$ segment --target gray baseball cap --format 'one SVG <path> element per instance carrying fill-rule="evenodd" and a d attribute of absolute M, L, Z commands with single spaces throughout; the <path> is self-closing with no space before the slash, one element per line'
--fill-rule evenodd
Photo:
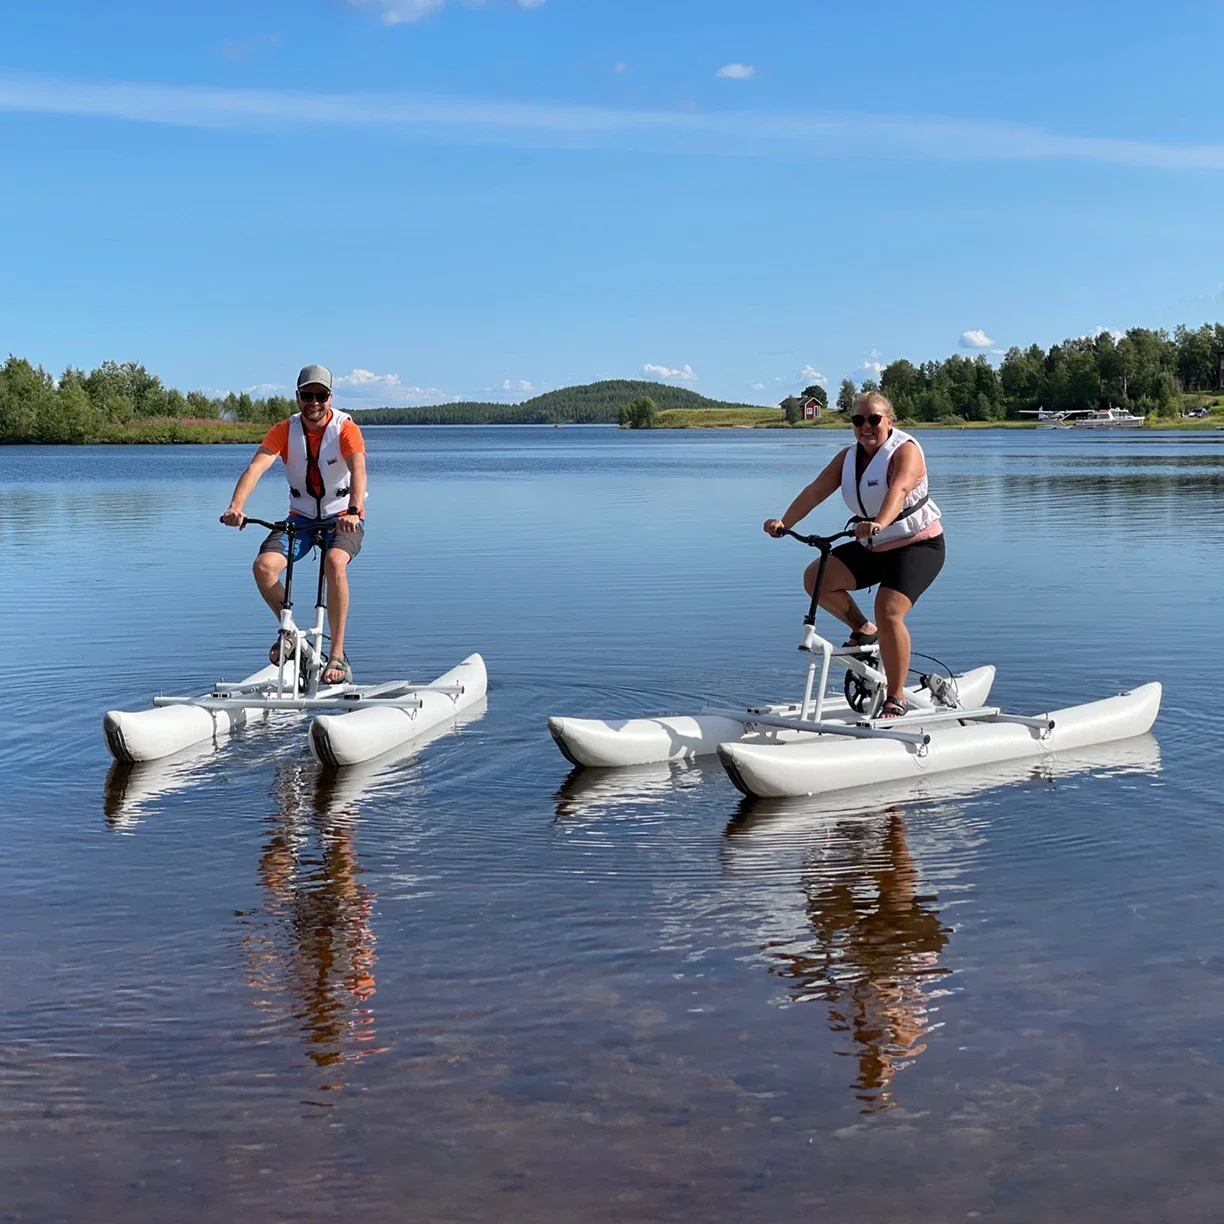
<path fill-rule="evenodd" d="M 328 368 L 320 364 L 308 364 L 301 369 L 298 376 L 296 385 L 298 389 L 309 384 L 318 384 L 324 386 L 330 391 L 333 385 L 332 374 Z"/>

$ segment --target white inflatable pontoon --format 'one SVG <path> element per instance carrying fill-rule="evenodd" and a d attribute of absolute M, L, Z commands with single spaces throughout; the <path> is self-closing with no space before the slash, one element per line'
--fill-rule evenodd
<path fill-rule="evenodd" d="M 748 796 L 775 797 L 816 795 L 864 785 L 900 781 L 937 773 L 1035 757 L 1125 739 L 1149 732 L 1159 711 L 1162 689 L 1156 682 L 1115 697 L 1055 711 L 1030 722 L 1000 721 L 1000 712 L 972 712 L 958 719 L 956 711 L 918 712 L 887 722 L 887 727 L 918 737 L 910 740 L 891 738 L 853 739 L 832 735 L 814 735 L 789 744 L 728 743 L 718 747 L 719 758 L 734 784 Z"/>
<path fill-rule="evenodd" d="M 760 716 L 796 720 L 802 717 L 801 703 L 750 706 L 739 712 L 729 711 L 618 720 L 605 720 L 551 717 L 547 726 L 561 752 L 572 764 L 584 767 L 618 767 L 691 759 L 715 754 L 722 745 L 738 742 L 781 744 L 801 737 L 805 732 L 787 727 L 771 727 L 760 721 Z M 954 678 L 956 691 L 965 706 L 981 706 L 987 699 L 995 677 L 995 667 L 985 665 Z M 823 705 L 825 719 L 845 721 L 858 717 L 844 697 L 831 697 Z M 922 685 L 911 694 L 911 698 L 932 700 L 930 690 Z"/>

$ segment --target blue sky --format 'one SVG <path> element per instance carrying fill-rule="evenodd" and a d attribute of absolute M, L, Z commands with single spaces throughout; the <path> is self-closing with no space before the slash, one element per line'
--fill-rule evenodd
<path fill-rule="evenodd" d="M 882 362 L 998 350 L 1111 328 L 1224 319 L 1224 141 L 1218 123 L 1224 2 L 832 3 L 825 0 L 349 0 L 11 0 L 0 45 L 0 347 L 52 368 L 134 358 L 182 389 L 279 388 L 308 360 L 333 366 L 347 405 L 525 398 L 535 391 L 608 377 L 655 377 L 720 398 L 771 403 L 815 377 L 861 379 Z"/>

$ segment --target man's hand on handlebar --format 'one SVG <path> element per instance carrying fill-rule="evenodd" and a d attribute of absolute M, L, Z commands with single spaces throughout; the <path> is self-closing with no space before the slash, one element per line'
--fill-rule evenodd
<path fill-rule="evenodd" d="M 241 510 L 230 507 L 220 517 L 220 522 L 225 525 L 235 527 L 241 529 L 244 525 L 246 521 L 246 517 Z"/>
<path fill-rule="evenodd" d="M 764 521 L 763 528 L 765 532 L 775 538 L 781 538 L 786 529 L 785 525 L 781 519 L 773 518 Z"/>

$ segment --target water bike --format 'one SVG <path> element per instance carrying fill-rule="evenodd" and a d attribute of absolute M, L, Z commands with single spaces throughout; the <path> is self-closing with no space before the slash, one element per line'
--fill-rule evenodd
<path fill-rule="evenodd" d="M 853 537 L 851 530 L 828 536 L 804 535 L 788 530 L 781 533 L 820 551 L 820 562 L 798 649 L 808 655 L 803 696 L 798 703 L 703 708 L 700 713 L 614 721 L 552 717 L 548 728 L 564 756 L 576 766 L 604 768 L 682 760 L 716 753 L 735 786 L 751 797 L 778 797 L 809 795 L 1029 757 L 1131 737 L 1149 731 L 1159 710 L 1161 685 L 1153 683 L 1109 699 L 1035 716 L 1013 714 L 986 704 L 996 673 L 992 665 L 957 674 L 924 673 L 904 694 L 910 709 L 904 717 L 876 718 L 888 690 L 877 645 L 838 647 L 816 633 L 817 597 L 834 543 Z M 841 694 L 826 693 L 832 664 L 845 671 Z"/>
<path fill-rule="evenodd" d="M 325 606 L 325 550 L 320 547 L 314 623 L 309 629 L 299 628 L 293 617 L 292 590 L 296 536 L 311 532 L 316 544 L 337 521 L 335 517 L 316 520 L 289 519 L 275 522 L 246 517 L 244 521 L 286 534 L 289 545 L 278 636 L 278 660 L 238 682 L 218 681 L 209 692 L 198 696 L 155 696 L 151 711 L 109 711 L 104 718 L 105 739 L 111 754 L 121 762 L 156 761 L 277 711 L 316 713 L 309 730 L 309 746 L 315 759 L 324 766 L 346 766 L 364 762 L 407 744 L 456 717 L 485 697 L 488 677 L 482 657 L 475 653 L 429 684 L 401 680 L 372 685 L 321 685 L 327 655 L 323 647 Z"/>

